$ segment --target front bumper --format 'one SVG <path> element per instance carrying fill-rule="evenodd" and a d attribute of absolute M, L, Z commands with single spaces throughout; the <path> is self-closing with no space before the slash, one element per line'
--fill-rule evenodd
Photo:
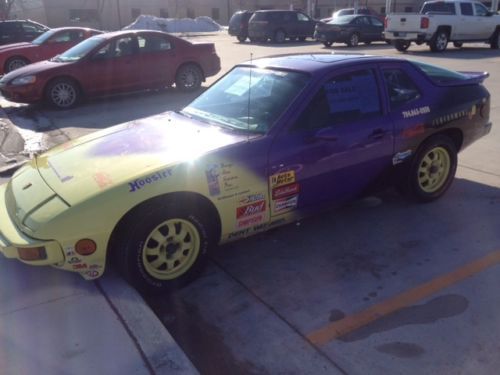
<path fill-rule="evenodd" d="M 4 84 L 0 84 L 0 91 L 2 95 L 8 100 L 13 102 L 24 103 L 34 103 L 40 101 L 43 97 L 43 93 L 39 90 L 38 85 L 31 85 L 15 86 Z"/>
<path fill-rule="evenodd" d="M 10 216 L 8 211 L 7 204 L 8 184 L 0 185 L 0 251 L 5 257 L 15 259 L 31 265 L 54 265 L 63 262 L 65 258 L 62 248 L 58 242 L 54 241 L 41 240 L 32 238 L 28 236 L 20 230 Z M 20 258 L 18 248 L 33 248 L 36 247 L 44 247 L 47 258 L 30 261 Z"/>

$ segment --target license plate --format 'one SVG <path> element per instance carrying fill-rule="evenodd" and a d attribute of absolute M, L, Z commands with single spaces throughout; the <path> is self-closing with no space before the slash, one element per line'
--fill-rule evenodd
<path fill-rule="evenodd" d="M 396 32 L 395 31 L 394 36 L 405 37 L 406 37 L 406 32 Z"/>

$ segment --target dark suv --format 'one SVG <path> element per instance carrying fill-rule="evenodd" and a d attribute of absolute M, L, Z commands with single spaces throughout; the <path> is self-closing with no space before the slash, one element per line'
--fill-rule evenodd
<path fill-rule="evenodd" d="M 30 20 L 8 20 L 6 21 L 0 21 L 0 45 L 2 45 L 20 42 L 26 42 L 30 41 L 34 39 L 49 29 L 48 27 Z"/>
<path fill-rule="evenodd" d="M 258 42 L 264 42 L 270 39 L 276 43 L 282 43 L 287 39 L 293 40 L 298 39 L 303 42 L 307 37 L 313 37 L 316 21 L 312 19 L 302 12 L 289 10 L 263 10 L 255 12 L 249 21 L 248 30 L 248 35 L 251 41 Z"/>
<path fill-rule="evenodd" d="M 253 12 L 246 10 L 238 11 L 233 14 L 229 22 L 228 33 L 232 36 L 236 36 L 239 42 L 243 42 L 247 39 L 248 35 L 248 25 L 250 17 L 253 15 Z"/>

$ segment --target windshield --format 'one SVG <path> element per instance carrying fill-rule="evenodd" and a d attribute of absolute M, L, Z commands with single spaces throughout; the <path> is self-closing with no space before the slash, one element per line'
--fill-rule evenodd
<path fill-rule="evenodd" d="M 62 54 L 52 59 L 53 61 L 64 62 L 78 61 L 85 56 L 97 46 L 106 39 L 98 36 L 95 36 L 85 40 L 71 48 Z"/>
<path fill-rule="evenodd" d="M 307 83 L 309 76 L 304 73 L 265 69 L 260 69 L 244 67 L 239 67 L 234 69 L 184 109 L 182 113 L 195 117 L 200 120 L 233 129 L 246 130 L 258 133 L 263 133 L 270 129 L 278 118 Z"/>
<path fill-rule="evenodd" d="M 32 44 L 39 45 L 43 44 L 43 43 L 55 34 L 56 30 L 51 30 L 47 31 L 36 38 L 31 42 Z"/>

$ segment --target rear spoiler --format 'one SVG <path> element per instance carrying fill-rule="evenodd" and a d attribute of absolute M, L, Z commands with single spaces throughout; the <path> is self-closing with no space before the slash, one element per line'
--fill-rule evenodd
<path fill-rule="evenodd" d="M 478 84 L 482 83 L 485 79 L 489 77 L 489 73 L 487 72 L 467 72 L 459 71 L 460 74 L 462 74 L 467 77 L 466 79 L 462 80 L 456 80 L 443 82 L 439 82 L 437 83 L 441 86 L 458 86 Z"/>

